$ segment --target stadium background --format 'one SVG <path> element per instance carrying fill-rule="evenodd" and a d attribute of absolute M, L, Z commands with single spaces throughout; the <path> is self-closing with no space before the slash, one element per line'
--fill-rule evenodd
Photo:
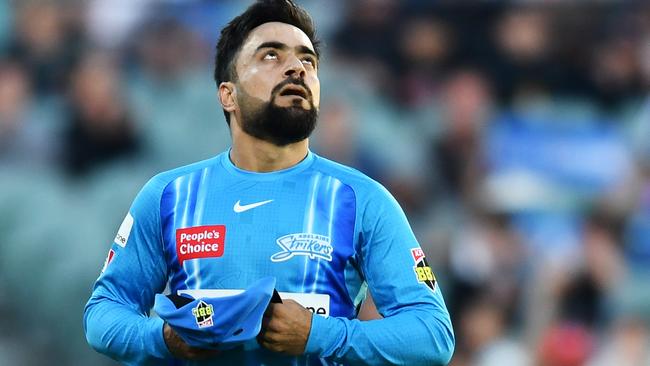
<path fill-rule="evenodd" d="M 550 366 L 650 365 L 650 92 L 650 6 L 641 2 L 486 2 L 367 0 L 298 1 L 312 13 L 325 46 L 321 71 L 322 99 L 320 126 L 313 140 L 313 151 L 355 167 L 384 183 L 403 205 L 441 283 L 455 324 L 457 347 L 452 365 L 539 365 Z M 156 172 L 215 155 L 229 145 L 229 136 L 212 82 L 213 52 L 219 29 L 250 2 L 246 1 L 157 0 L 0 1 L 0 365 L 74 364 L 113 365 L 86 346 L 81 325 L 82 309 L 117 229 L 138 189 Z"/>

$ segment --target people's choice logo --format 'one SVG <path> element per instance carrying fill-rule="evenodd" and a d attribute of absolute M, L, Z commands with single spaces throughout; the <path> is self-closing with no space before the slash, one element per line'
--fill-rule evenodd
<path fill-rule="evenodd" d="M 179 262 L 182 265 L 185 260 L 201 258 L 214 258 L 223 256 L 225 248 L 224 248 L 226 229 L 225 225 L 213 225 L 211 226 L 201 226 L 179 229 L 176 230 L 176 249 Z"/>
<path fill-rule="evenodd" d="M 329 237 L 321 235 L 306 233 L 299 233 L 286 235 L 277 239 L 276 242 L 282 249 L 282 251 L 275 254 L 269 259 L 274 262 L 280 262 L 288 260 L 295 256 L 307 256 L 311 259 L 317 258 L 329 261 L 332 261 L 333 248 Z"/>

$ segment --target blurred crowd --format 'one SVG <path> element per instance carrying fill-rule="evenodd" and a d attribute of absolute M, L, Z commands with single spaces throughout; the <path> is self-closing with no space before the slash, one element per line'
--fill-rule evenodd
<path fill-rule="evenodd" d="M 650 5 L 643 2 L 484 2 L 368 0 L 297 1 L 311 12 L 325 46 L 320 72 L 322 95 L 319 125 L 311 144 L 316 153 L 355 167 L 386 185 L 402 204 L 440 282 L 455 325 L 457 348 L 451 365 L 650 366 Z M 216 155 L 228 147 L 230 139 L 212 77 L 214 49 L 220 29 L 250 1 L 166 0 L 0 0 L 0 267 L 0 364 L 113 364 L 86 346 L 81 325 L 82 309 L 121 220 L 138 190 L 155 173 Z"/>

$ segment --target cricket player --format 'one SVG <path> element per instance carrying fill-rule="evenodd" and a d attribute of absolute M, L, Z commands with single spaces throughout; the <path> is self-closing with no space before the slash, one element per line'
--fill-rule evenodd
<path fill-rule="evenodd" d="M 217 48 L 215 74 L 218 96 L 232 135 L 232 147 L 214 158 L 155 175 L 137 195 L 112 244 L 103 269 L 84 311 L 84 326 L 88 342 L 96 350 L 128 365 L 274 365 L 373 364 L 440 365 L 449 363 L 454 347 L 453 331 L 441 290 L 400 206 L 385 188 L 360 172 L 320 157 L 309 150 L 309 137 L 316 125 L 320 98 L 319 69 L 319 45 L 310 16 L 290 0 L 259 0 L 223 28 Z M 232 294 L 267 276 L 272 277 L 283 302 L 268 304 L 258 337 L 227 350 L 196 347 L 187 343 L 171 323 L 150 314 L 156 295 L 165 292 L 200 299 Z M 193 310 L 198 325 L 209 329 L 217 324 L 229 324 L 206 301 Z M 360 305 L 370 293 L 382 319 L 364 321 L 357 319 Z"/>

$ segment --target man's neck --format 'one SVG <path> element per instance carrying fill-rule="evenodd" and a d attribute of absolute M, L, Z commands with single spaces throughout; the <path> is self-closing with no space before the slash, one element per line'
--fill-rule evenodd
<path fill-rule="evenodd" d="M 266 141 L 261 140 L 246 134 L 239 130 L 238 133 L 233 133 L 233 144 L 230 154 L 230 158 L 234 165 L 243 170 L 255 172 L 271 172 L 286 169 L 296 165 L 305 158 L 308 152 L 308 139 L 281 147 L 277 146 Z"/>

